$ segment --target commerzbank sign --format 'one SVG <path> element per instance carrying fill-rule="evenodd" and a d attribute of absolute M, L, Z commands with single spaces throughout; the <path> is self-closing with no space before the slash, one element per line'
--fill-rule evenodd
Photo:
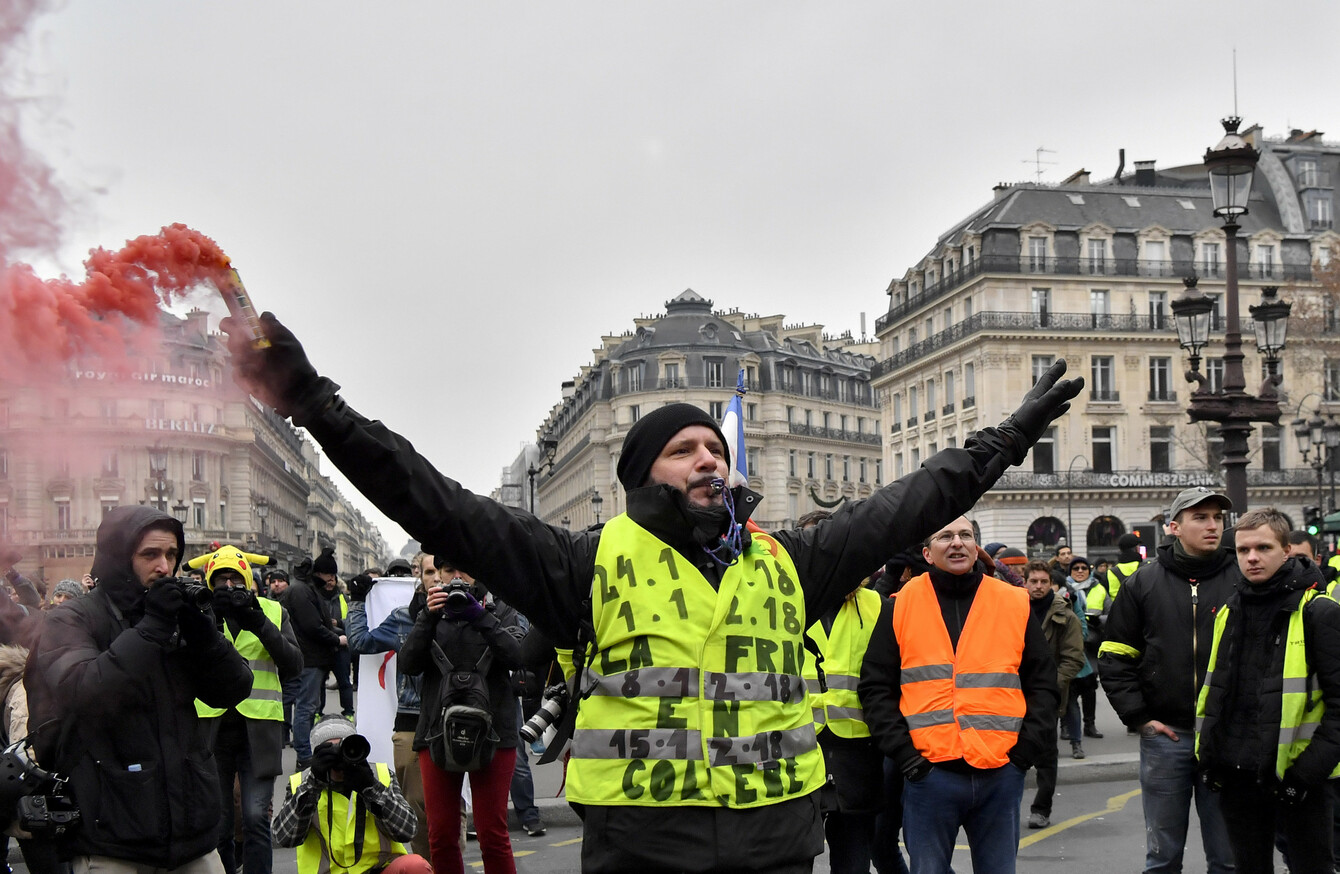
<path fill-rule="evenodd" d="M 1198 486 L 1219 487 L 1223 484 L 1217 475 L 1207 472 L 1190 472 L 1184 473 L 1162 472 L 1128 472 L 1130 473 L 1093 474 L 1092 478 L 1094 485 L 1118 488 L 1148 488 L 1169 487 L 1182 488 Z"/>

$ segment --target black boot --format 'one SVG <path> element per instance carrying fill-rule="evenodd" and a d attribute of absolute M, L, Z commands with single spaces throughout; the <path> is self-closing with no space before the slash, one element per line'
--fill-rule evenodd
<path fill-rule="evenodd" d="M 1062 740 L 1070 740 L 1070 732 L 1067 724 L 1063 723 L 1060 727 L 1059 732 L 1059 738 Z"/>
<path fill-rule="evenodd" d="M 1097 730 L 1095 725 L 1092 721 L 1084 725 L 1083 731 L 1083 735 L 1089 738 L 1100 739 L 1104 737 L 1103 733 Z"/>

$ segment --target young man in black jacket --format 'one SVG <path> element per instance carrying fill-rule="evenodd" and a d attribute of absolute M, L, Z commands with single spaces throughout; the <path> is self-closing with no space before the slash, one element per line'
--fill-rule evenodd
<path fill-rule="evenodd" d="M 325 582 L 314 578 L 316 562 L 303 562 L 295 569 L 293 579 L 284 595 L 283 604 L 289 612 L 304 662 L 292 716 L 293 747 L 296 753 L 298 771 L 307 768 L 311 758 L 310 733 L 316 713 L 322 708 L 325 675 L 334 668 L 338 648 L 347 644 L 347 637 L 336 632 L 332 624 L 327 601 L 321 591 Z M 334 554 L 323 551 L 317 560 L 325 573 L 334 573 Z"/>
<path fill-rule="evenodd" d="M 152 868 L 196 874 L 223 874 L 216 848 L 221 814 L 218 781 L 208 747 L 201 742 L 195 698 L 212 707 L 229 708 L 246 698 L 253 676 L 241 655 L 175 579 L 185 540 L 180 521 L 151 507 L 129 506 L 110 510 L 99 527 L 93 573 L 99 583 L 92 593 L 49 613 L 26 670 L 25 682 L 40 763 L 64 775 L 82 816 L 80 826 L 65 838 L 64 852 L 75 857 L 75 872 L 95 870 L 125 874 Z"/>
<path fill-rule="evenodd" d="M 471 493 L 433 468 L 403 437 L 353 411 L 337 396 L 338 386 L 317 374 L 293 334 L 266 313 L 260 323 L 271 345 L 258 350 L 243 332 L 229 333 L 236 378 L 256 396 L 307 429 L 351 482 L 430 552 L 471 573 L 478 573 L 561 648 L 576 650 L 586 662 L 579 690 L 592 692 L 579 706 L 569 771 L 569 798 L 584 804 L 583 869 L 589 871 L 810 871 L 823 842 L 815 790 L 823 783 L 822 764 L 801 674 L 805 620 L 833 607 L 889 556 L 970 507 L 1010 465 L 1022 462 L 1030 448 L 1082 387 L 1083 380 L 1058 381 L 1066 366 L 1058 361 L 1000 427 L 977 430 L 961 448 L 943 450 L 909 475 L 810 529 L 751 536 L 743 526 L 762 498 L 742 486 L 729 487 L 730 457 L 716 421 L 694 406 L 674 403 L 646 413 L 624 438 L 617 469 L 627 508 L 596 530 L 574 532 Z"/>
<path fill-rule="evenodd" d="M 1289 521 L 1281 512 L 1269 507 L 1245 513 L 1234 532 L 1239 574 L 1234 593 L 1216 619 L 1210 667 L 1198 701 L 1197 754 L 1207 785 L 1218 792 L 1238 874 L 1272 874 L 1276 832 L 1285 837 L 1288 869 L 1293 874 L 1332 874 L 1332 801 L 1327 782 L 1340 766 L 1340 604 L 1325 596 L 1323 575 L 1309 558 L 1288 555 Z"/>
<path fill-rule="evenodd" d="M 1141 565 L 1126 581 L 1112 603 L 1097 661 L 1103 688 L 1122 723 L 1140 732 L 1140 779 L 1147 840 L 1145 872 L 1181 872 L 1191 802 L 1194 794 L 1209 874 L 1228 874 L 1234 867 L 1218 798 L 1198 780 L 1193 738 L 1196 699 L 1208 666 L 1215 615 L 1232 593 L 1237 571 L 1232 552 L 1223 547 L 1224 512 L 1233 508 L 1226 496 L 1204 487 L 1194 487 L 1182 491 L 1172 503 L 1170 529 L 1173 539 L 1159 548 L 1156 560 Z"/>

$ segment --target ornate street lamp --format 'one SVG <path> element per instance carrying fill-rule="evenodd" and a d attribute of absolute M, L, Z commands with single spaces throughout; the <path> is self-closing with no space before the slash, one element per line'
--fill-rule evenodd
<path fill-rule="evenodd" d="M 542 461 L 541 466 L 537 467 L 534 463 L 530 464 L 527 469 L 530 495 L 529 509 L 532 514 L 536 514 L 535 485 L 536 477 L 542 472 L 551 471 L 554 465 L 558 442 L 549 432 L 545 432 L 537 445 L 541 449 Z"/>
<path fill-rule="evenodd" d="M 156 441 L 150 449 L 149 457 L 150 465 L 150 476 L 154 480 L 155 492 L 155 506 L 159 511 L 166 512 L 167 508 L 166 500 L 167 482 L 167 453 L 162 448 L 160 443 Z"/>
<path fill-rule="evenodd" d="M 594 513 L 596 526 L 600 524 L 601 514 L 603 499 L 597 490 L 593 489 L 592 495 L 590 500 Z"/>
<path fill-rule="evenodd" d="M 1208 341 L 1208 319 L 1213 303 L 1193 293 L 1195 281 L 1187 281 L 1188 295 L 1171 305 L 1178 323 L 1179 344 L 1191 353 L 1193 366 L 1186 378 L 1201 385 L 1190 397 L 1189 415 L 1192 422 L 1217 422 L 1223 442 L 1223 463 L 1227 494 L 1237 515 L 1247 510 L 1246 469 L 1248 461 L 1248 441 L 1254 421 L 1278 425 L 1280 412 L 1275 389 L 1279 382 L 1271 363 L 1271 377 L 1260 398 L 1247 393 L 1243 363 L 1238 286 L 1237 244 L 1238 219 L 1247 213 L 1254 171 L 1260 156 L 1237 132 L 1241 119 L 1234 116 L 1223 121 L 1225 135 L 1218 145 L 1206 152 L 1204 163 L 1208 173 L 1215 215 L 1223 219 L 1226 240 L 1225 279 L 1226 322 L 1223 387 L 1220 393 L 1211 394 L 1198 370 L 1199 352 Z M 1283 348 L 1288 312 L 1270 293 L 1263 302 L 1266 325 L 1258 327 L 1258 341 L 1269 360 Z"/>
<path fill-rule="evenodd" d="M 189 507 L 183 501 L 179 500 L 173 507 L 173 512 L 178 521 L 184 524 L 187 520 L 187 514 Z"/>
<path fill-rule="evenodd" d="M 1272 286 L 1262 287 L 1262 300 L 1260 304 L 1248 307 L 1255 324 L 1255 334 L 1258 351 L 1264 356 L 1268 375 L 1261 389 L 1261 398 L 1276 397 L 1276 388 L 1282 381 L 1282 373 L 1280 369 L 1280 354 L 1284 348 L 1292 302 L 1279 301 L 1276 296 L 1279 288 Z"/>
<path fill-rule="evenodd" d="M 268 500 L 263 497 L 257 497 L 255 503 L 255 510 L 260 523 L 259 542 L 263 548 L 266 543 L 265 524 L 269 511 Z"/>

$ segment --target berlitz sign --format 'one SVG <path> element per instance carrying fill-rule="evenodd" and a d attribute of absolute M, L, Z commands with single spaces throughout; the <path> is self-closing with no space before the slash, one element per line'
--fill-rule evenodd
<path fill-rule="evenodd" d="M 215 434 L 216 423 L 210 423 L 186 420 L 146 419 L 145 426 L 147 430 L 153 430 L 208 434 Z"/>
<path fill-rule="evenodd" d="M 73 377 L 77 380 L 110 381 L 128 378 L 137 381 L 204 388 L 211 387 L 211 381 L 205 378 L 163 373 L 132 373 L 123 375 L 111 372 L 83 370 L 76 370 Z"/>
<path fill-rule="evenodd" d="M 1203 486 L 1216 488 L 1222 485 L 1219 477 L 1211 473 L 1134 472 L 1115 474 L 1093 474 L 1093 482 L 1099 486 L 1126 488 L 1171 487 L 1183 488 L 1197 486 Z"/>

